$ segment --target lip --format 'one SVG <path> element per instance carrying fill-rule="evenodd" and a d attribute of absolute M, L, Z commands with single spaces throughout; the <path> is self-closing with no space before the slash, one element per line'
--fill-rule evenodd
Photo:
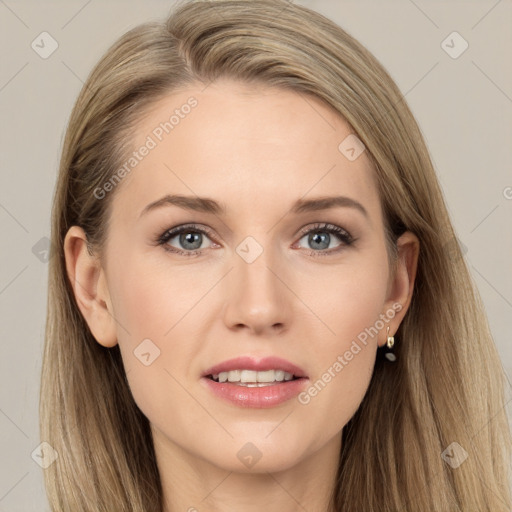
<path fill-rule="evenodd" d="M 273 369 L 280 370 L 293 374 L 296 377 L 307 377 L 304 371 L 299 367 L 284 359 L 278 357 L 272 356 L 259 359 L 249 356 L 242 356 L 222 362 L 206 370 L 201 376 L 204 377 L 211 375 L 234 370 L 241 370 L 243 369 L 257 371 L 264 371 Z"/>
<path fill-rule="evenodd" d="M 203 376 L 200 382 L 216 396 L 233 404 L 239 407 L 264 409 L 273 407 L 283 403 L 293 398 L 306 388 L 309 379 L 305 378 L 301 378 L 294 380 L 277 383 L 262 387 L 251 387 L 241 386 L 228 382 L 220 383 Z"/>
<path fill-rule="evenodd" d="M 214 395 L 237 406 L 247 408 L 268 408 L 276 406 L 290 400 L 304 390 L 309 380 L 301 368 L 284 359 L 276 357 L 267 357 L 258 360 L 252 357 L 246 356 L 225 361 L 210 368 L 201 375 L 201 383 L 207 387 Z M 283 370 L 294 375 L 297 379 L 276 383 L 261 387 L 249 387 L 227 382 L 222 383 L 212 380 L 207 376 L 238 369 L 261 371 L 276 369 Z"/>

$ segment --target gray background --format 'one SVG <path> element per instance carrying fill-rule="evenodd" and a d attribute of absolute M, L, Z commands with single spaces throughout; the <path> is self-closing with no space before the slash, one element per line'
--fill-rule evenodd
<path fill-rule="evenodd" d="M 0 0 L 0 117 L 2 121 L 0 136 L 0 224 L 1 228 L 0 307 L 1 315 L 0 398 L 0 512 L 48 510 L 42 484 L 42 470 L 30 456 L 40 443 L 38 435 L 38 394 L 46 308 L 47 266 L 44 260 L 49 234 L 51 202 L 65 126 L 77 94 L 93 65 L 114 40 L 138 23 L 166 16 L 173 1 L 125 1 L 73 0 L 48 2 Z M 508 381 L 512 382 L 512 274 L 509 269 L 512 261 L 512 58 L 512 1 L 434 1 L 420 0 L 374 1 L 296 0 L 328 16 L 361 41 L 381 61 L 398 84 L 417 119 L 428 144 L 457 233 L 476 284 L 482 296 Z M 30 45 L 45 30 L 59 43 L 55 52 L 44 60 Z M 443 41 L 455 30 L 470 44 L 466 51 L 454 59 L 442 48 Z M 462 48 L 461 41 L 448 39 L 452 54 Z M 507 400 L 512 399 L 511 386 L 507 386 Z M 436 325 L 431 326 L 431 336 L 436 336 Z M 512 401 L 506 407 L 512 415 Z"/>

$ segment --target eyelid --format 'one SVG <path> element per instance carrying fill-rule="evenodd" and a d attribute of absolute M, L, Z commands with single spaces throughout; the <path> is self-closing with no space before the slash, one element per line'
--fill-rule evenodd
<path fill-rule="evenodd" d="M 162 243 L 179 234 L 183 231 L 187 230 L 202 233 L 207 235 L 210 237 L 214 237 L 214 233 L 211 229 L 204 226 L 192 223 L 186 223 L 188 224 L 178 225 L 173 227 L 165 230 L 158 238 L 157 241 Z"/>
<path fill-rule="evenodd" d="M 325 222 L 316 222 L 312 224 L 314 225 L 309 224 L 300 229 L 298 235 L 303 236 L 313 231 L 317 231 L 324 230 L 334 232 L 340 235 L 345 234 L 352 242 L 354 239 L 350 232 L 344 228 L 331 223 Z"/>

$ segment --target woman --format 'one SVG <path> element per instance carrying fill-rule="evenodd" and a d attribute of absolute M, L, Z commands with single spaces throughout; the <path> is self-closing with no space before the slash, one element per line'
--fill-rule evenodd
<path fill-rule="evenodd" d="M 503 375 L 482 307 L 460 251 L 425 143 L 407 104 L 389 75 L 366 49 L 334 23 L 308 8 L 277 0 L 201 0 L 181 3 L 165 23 L 147 23 L 128 32 L 107 52 L 90 75 L 74 107 L 66 135 L 54 203 L 52 226 L 56 257 L 50 259 L 49 305 L 41 391 L 41 435 L 57 455 L 44 474 L 53 511 L 274 511 L 510 511 L 510 432 L 504 407 Z"/>

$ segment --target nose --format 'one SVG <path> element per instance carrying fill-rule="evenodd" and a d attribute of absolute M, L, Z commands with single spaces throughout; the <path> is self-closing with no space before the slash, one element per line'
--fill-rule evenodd
<path fill-rule="evenodd" d="M 226 289 L 228 298 L 224 311 L 224 321 L 228 328 L 236 330 L 247 330 L 250 334 L 265 335 L 274 335 L 288 328 L 290 323 L 293 294 L 286 285 L 286 272 L 284 268 L 284 262 L 278 263 L 266 248 L 254 261 L 249 262 L 235 253 L 234 258 L 234 267 L 227 277 Z"/>

